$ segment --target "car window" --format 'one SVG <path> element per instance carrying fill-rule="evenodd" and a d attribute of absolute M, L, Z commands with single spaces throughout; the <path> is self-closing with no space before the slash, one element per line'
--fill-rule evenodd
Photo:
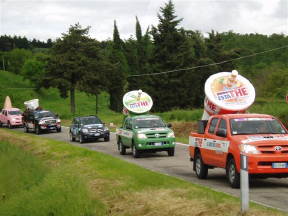
<path fill-rule="evenodd" d="M 125 123 L 124 128 L 129 129 L 133 128 L 132 127 L 131 122 L 131 118 L 127 118 L 125 121 Z"/>
<path fill-rule="evenodd" d="M 226 131 L 227 129 L 227 125 L 225 120 L 223 119 L 221 119 L 218 127 L 218 130 L 221 129 Z"/>
<path fill-rule="evenodd" d="M 209 128 L 208 133 L 214 134 L 215 130 L 218 120 L 218 118 L 213 118 L 211 121 Z"/>

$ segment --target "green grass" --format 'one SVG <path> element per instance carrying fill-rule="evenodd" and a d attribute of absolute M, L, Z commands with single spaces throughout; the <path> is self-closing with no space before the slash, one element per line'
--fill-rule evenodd
<path fill-rule="evenodd" d="M 49 164 L 49 169 L 38 183 L 29 189 L 22 192 L 20 191 L 7 201 L 0 201 L 0 211 L 8 215 L 87 215 L 156 215 L 160 216 L 169 215 L 205 215 L 209 216 L 220 215 L 239 215 L 240 203 L 239 199 L 230 196 L 222 193 L 213 191 L 208 188 L 193 184 L 174 177 L 172 177 L 154 172 L 105 154 L 70 145 L 67 143 L 48 139 L 15 131 L 10 131 L 6 129 L 0 129 L 0 142 L 9 142 L 33 154 L 45 164 Z M 246 215 L 285 215 L 278 211 L 269 209 L 252 203 L 250 212 Z M 28 169 L 26 166 L 21 169 Z"/>
<path fill-rule="evenodd" d="M 2 199 L 0 199 L 0 215 L 10 216 L 14 215 L 29 216 L 34 215 L 41 216 L 54 215 L 69 216 L 76 215 L 94 215 L 96 206 L 103 212 L 103 208 L 89 197 L 88 191 L 84 184 L 84 180 L 70 170 L 65 165 L 51 170 L 44 162 L 30 153 L 6 142 L 0 142 L 0 167 L 1 171 L 0 180 L 0 194 L 2 195 Z"/>

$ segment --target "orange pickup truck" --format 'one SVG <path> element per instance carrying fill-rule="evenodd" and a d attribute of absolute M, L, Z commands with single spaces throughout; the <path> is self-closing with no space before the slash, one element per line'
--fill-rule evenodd
<path fill-rule="evenodd" d="M 194 162 L 192 167 L 199 179 L 203 179 L 207 178 L 209 168 L 219 167 L 226 169 L 226 176 L 232 188 L 238 188 L 240 185 L 240 151 L 248 156 L 248 171 L 250 176 L 269 177 L 288 177 L 288 131 L 280 121 L 273 116 L 260 114 L 225 114 L 221 115 L 213 115 L 207 120 L 200 120 L 198 124 L 198 133 L 191 132 L 189 139 L 189 148 L 190 160 Z"/>

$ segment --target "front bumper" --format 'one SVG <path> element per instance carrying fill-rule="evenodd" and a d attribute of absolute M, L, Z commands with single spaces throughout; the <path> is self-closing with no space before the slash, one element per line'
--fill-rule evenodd
<path fill-rule="evenodd" d="M 257 154 L 259 155 L 251 154 L 247 155 L 248 157 L 248 170 L 249 174 L 266 174 L 269 176 L 288 176 L 288 154 L 284 153 L 280 154 Z M 287 168 L 273 168 L 272 164 L 274 163 L 287 163 Z"/>
<path fill-rule="evenodd" d="M 149 150 L 160 151 L 164 151 L 168 150 L 172 148 L 175 148 L 176 142 L 175 143 L 175 138 L 168 138 L 154 139 L 150 139 L 146 138 L 148 139 L 137 139 L 135 140 L 136 144 L 136 148 L 139 150 Z"/>
<path fill-rule="evenodd" d="M 93 140 L 95 139 L 108 137 L 110 136 L 110 132 L 108 130 L 107 132 L 103 132 L 99 133 L 101 132 L 93 133 L 83 133 L 81 134 L 84 139 L 89 140 Z"/>
<path fill-rule="evenodd" d="M 62 127 L 61 126 L 60 124 L 42 124 L 44 125 L 39 125 L 41 130 L 48 130 L 46 131 L 54 130 L 58 130 Z"/>

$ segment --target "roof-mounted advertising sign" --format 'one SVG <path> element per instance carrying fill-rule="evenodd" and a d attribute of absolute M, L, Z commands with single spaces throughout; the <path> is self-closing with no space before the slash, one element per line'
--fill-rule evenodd
<path fill-rule="evenodd" d="M 128 109 L 130 112 L 138 114 L 145 113 L 147 112 L 152 108 L 153 104 L 152 98 L 146 93 L 141 90 L 133 90 L 135 91 L 131 91 L 125 94 L 123 98 L 123 103 L 124 107 Z"/>

